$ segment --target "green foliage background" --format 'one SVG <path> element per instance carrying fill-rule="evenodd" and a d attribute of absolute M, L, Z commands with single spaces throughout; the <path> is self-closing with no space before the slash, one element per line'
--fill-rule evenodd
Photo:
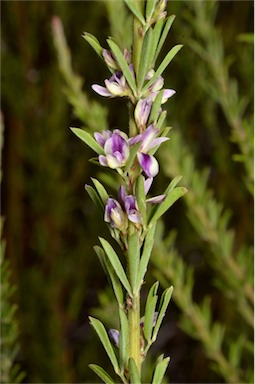
<path fill-rule="evenodd" d="M 121 1 L 1 1 L 2 21 L 2 111 L 4 126 L 4 144 L 2 156 L 2 214 L 5 218 L 3 236 L 6 242 L 5 256 L 9 261 L 10 274 L 8 278 L 17 289 L 11 298 L 18 306 L 15 316 L 19 331 L 19 351 L 14 359 L 26 374 L 25 383 L 46 383 L 97 382 L 94 375 L 87 367 L 88 363 L 109 364 L 100 344 L 88 323 L 88 314 L 98 315 L 110 327 L 117 327 L 114 304 L 102 269 L 92 247 L 98 242 L 97 237 L 108 235 L 101 217 L 92 204 L 83 187 L 102 171 L 87 161 L 93 154 L 69 131 L 69 126 L 87 126 L 92 130 L 118 127 L 122 129 L 128 123 L 125 100 L 102 100 L 90 89 L 93 83 L 101 83 L 109 75 L 98 58 L 81 36 L 84 30 L 96 35 L 102 44 L 109 35 L 114 35 L 123 47 L 130 41 L 129 28 L 131 22 Z M 237 377 L 252 383 L 253 366 L 251 285 L 253 281 L 253 194 L 253 45 L 250 41 L 253 30 L 253 1 L 187 1 L 168 1 L 168 12 L 177 16 L 166 44 L 166 50 L 178 42 L 185 45 L 165 73 L 165 85 L 178 91 L 168 104 L 168 124 L 172 124 L 171 140 L 161 148 L 161 173 L 154 185 L 154 194 L 161 193 L 170 178 L 182 173 L 183 184 L 190 192 L 165 217 L 158 234 L 153 260 L 148 277 L 148 284 L 158 278 L 162 284 L 175 286 L 172 304 L 167 314 L 160 338 L 152 353 L 162 352 L 172 357 L 168 371 L 169 382 L 236 382 Z M 86 94 L 82 96 L 79 78 L 65 70 L 64 55 L 60 56 L 61 75 L 50 22 L 55 14 L 61 18 L 71 54 L 73 71 L 86 81 L 83 88 Z M 216 323 L 226 329 L 221 343 L 212 348 L 213 328 Z M 230 363 L 232 371 L 221 369 L 222 357 Z M 208 304 L 202 304 L 206 295 L 209 299 Z M 195 326 L 200 318 L 200 328 Z"/>

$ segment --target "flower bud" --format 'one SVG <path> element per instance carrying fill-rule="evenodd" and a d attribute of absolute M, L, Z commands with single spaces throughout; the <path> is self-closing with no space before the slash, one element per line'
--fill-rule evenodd
<path fill-rule="evenodd" d="M 106 49 L 103 49 L 102 51 L 102 55 L 107 66 L 112 69 L 117 70 L 119 69 L 118 65 L 115 59 L 110 51 Z"/>

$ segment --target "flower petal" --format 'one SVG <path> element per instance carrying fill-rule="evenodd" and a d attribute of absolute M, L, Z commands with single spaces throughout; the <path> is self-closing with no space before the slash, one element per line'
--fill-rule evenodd
<path fill-rule="evenodd" d="M 107 90 L 107 88 L 101 86 L 96 84 L 93 84 L 92 87 L 93 90 L 100 95 L 106 97 L 110 97 L 114 96 Z"/>
<path fill-rule="evenodd" d="M 158 174 L 159 170 L 159 166 L 157 161 L 155 157 L 148 154 L 140 153 L 137 154 L 138 160 L 145 173 L 149 178 L 154 177 Z"/>
<path fill-rule="evenodd" d="M 110 329 L 109 332 L 108 331 L 110 337 L 113 341 L 115 345 L 115 346 L 119 347 L 119 331 L 114 329 Z"/>
<path fill-rule="evenodd" d="M 162 202 L 162 200 L 163 202 L 166 196 L 165 194 L 161 194 L 163 195 L 158 195 L 154 197 L 147 199 L 146 202 L 147 203 L 157 204 Z"/>
<path fill-rule="evenodd" d="M 119 202 L 116 200 L 112 198 L 108 198 L 105 208 L 104 220 L 109 223 L 110 223 L 111 227 L 119 229 L 119 230 L 123 230 L 126 226 L 126 222 L 125 215 Z"/>
<path fill-rule="evenodd" d="M 142 144 L 140 148 L 140 151 L 146 153 L 152 148 L 152 144 L 159 131 L 152 123 L 145 131 L 142 136 Z"/>
<path fill-rule="evenodd" d="M 103 166 L 108 166 L 107 158 L 105 156 L 101 155 L 99 155 L 98 160 L 99 158 L 99 163 Z"/>
<path fill-rule="evenodd" d="M 116 156 L 109 154 L 106 155 L 107 163 L 108 167 L 112 168 L 113 169 L 120 168 L 122 166 L 122 162 L 118 160 Z"/>
<path fill-rule="evenodd" d="M 153 178 L 149 178 L 145 179 L 144 177 L 144 186 L 145 194 L 146 196 L 150 188 L 153 181 Z"/>
<path fill-rule="evenodd" d="M 124 95 L 124 92 L 122 88 L 118 83 L 109 81 L 110 80 L 105 80 L 105 84 L 108 91 L 111 95 L 112 96 L 120 96 Z"/>
<path fill-rule="evenodd" d="M 171 89 L 165 89 L 163 93 L 163 95 L 162 99 L 161 104 L 163 104 L 171 97 L 176 93 L 176 91 Z"/>
<path fill-rule="evenodd" d="M 102 133 L 96 132 L 94 133 L 94 137 L 97 142 L 98 142 L 103 148 L 106 141 L 112 134 L 113 133 L 109 130 L 105 130 L 105 131 L 100 132 Z"/>

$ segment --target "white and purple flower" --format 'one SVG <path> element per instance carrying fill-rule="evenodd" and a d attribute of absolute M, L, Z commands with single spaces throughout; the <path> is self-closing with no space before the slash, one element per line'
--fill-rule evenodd
<path fill-rule="evenodd" d="M 100 95 L 106 97 L 112 97 L 110 98 L 117 97 L 132 96 L 132 93 L 124 76 L 122 72 L 120 71 L 115 71 L 112 76 L 104 81 L 105 85 L 105 87 L 102 86 L 97 84 L 93 84 L 92 87 L 93 90 Z M 135 77 L 134 72 L 133 66 L 131 63 L 129 66 L 131 72 Z M 110 61 L 110 57 L 108 53 L 107 56 Z"/>
<path fill-rule="evenodd" d="M 140 224 L 142 220 L 140 212 L 139 212 L 137 203 L 136 198 L 132 195 L 128 195 L 126 191 L 124 186 L 122 185 L 119 190 L 118 197 L 120 202 L 122 206 L 126 212 L 129 220 L 134 223 L 136 224 Z"/>
<path fill-rule="evenodd" d="M 99 155 L 99 163 L 104 166 L 107 166 L 113 169 L 121 168 L 125 165 L 129 157 L 130 151 L 127 135 L 119 130 L 114 130 L 113 132 L 106 130 L 101 133 L 95 132 L 94 136 L 96 140 L 104 149 L 105 155 Z"/>
<path fill-rule="evenodd" d="M 115 346 L 119 347 L 119 331 L 115 329 L 110 329 L 108 332 L 110 337 L 112 340 Z M 155 327 L 158 316 L 158 312 L 155 312 L 153 318 L 152 326 Z M 144 318 L 143 316 L 140 320 L 140 325 L 142 331 L 144 327 Z"/>
<path fill-rule="evenodd" d="M 145 96 L 148 97 L 150 97 L 153 102 L 161 89 L 163 88 L 164 84 L 164 78 L 161 76 L 159 76 L 151 85 L 146 92 Z M 164 89 L 163 95 L 162 99 L 161 104 L 163 104 L 172 96 L 176 93 L 176 91 L 172 89 Z M 149 71 L 146 77 L 146 80 L 150 80 L 153 76 L 155 72 L 153 69 Z"/>
<path fill-rule="evenodd" d="M 151 149 L 159 145 L 169 139 L 166 137 L 157 137 L 159 130 L 152 123 L 145 131 L 144 133 L 139 134 L 133 138 L 129 139 L 129 144 L 134 145 L 140 141 L 141 145 L 137 154 L 138 161 L 144 172 L 148 178 L 153 178 L 158 174 L 159 170 L 159 166 L 156 158 L 148 153 Z"/>
<path fill-rule="evenodd" d="M 135 109 L 134 114 L 136 124 L 140 131 L 141 132 L 143 132 L 145 130 L 147 123 L 151 110 L 152 106 L 152 102 L 151 98 L 147 98 L 145 99 L 140 99 L 137 104 Z"/>
<path fill-rule="evenodd" d="M 105 213 L 104 218 L 105 222 L 108 222 L 112 228 L 115 228 L 122 231 L 124 233 L 127 227 L 127 222 L 126 215 L 118 201 L 112 198 L 108 198 L 107 203 L 105 209 Z"/>
<path fill-rule="evenodd" d="M 126 83 L 125 77 L 123 76 L 122 72 L 118 71 L 117 71 L 110 77 L 109 81 L 107 78 L 104 82 L 106 87 L 101 86 L 97 84 L 93 84 L 92 87 L 93 90 L 100 95 L 106 97 L 126 96 L 128 95 L 128 91 L 129 89 Z"/>

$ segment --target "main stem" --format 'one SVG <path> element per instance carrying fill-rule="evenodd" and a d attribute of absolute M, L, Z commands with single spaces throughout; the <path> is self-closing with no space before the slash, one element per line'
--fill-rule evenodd
<path fill-rule="evenodd" d="M 138 370 L 139 374 L 141 373 L 141 346 L 140 323 L 140 292 L 134 296 L 129 298 L 128 309 L 129 336 L 129 357 L 134 359 L 136 365 Z M 135 73 L 138 73 L 143 41 L 143 36 L 142 25 L 140 21 L 134 16 L 133 25 L 133 33 L 132 56 L 132 61 L 134 68 Z M 133 111 L 131 107 L 129 119 L 130 119 L 130 132 L 132 135 L 137 134 L 133 115 Z M 135 0 L 136 5 L 143 13 L 144 1 L 142 0 Z"/>
<path fill-rule="evenodd" d="M 131 302 L 130 305 L 128 313 L 129 331 L 129 357 L 134 359 L 135 362 L 139 373 L 141 372 L 141 366 L 140 335 L 140 295 L 136 295 L 138 296 L 133 297 Z"/>

